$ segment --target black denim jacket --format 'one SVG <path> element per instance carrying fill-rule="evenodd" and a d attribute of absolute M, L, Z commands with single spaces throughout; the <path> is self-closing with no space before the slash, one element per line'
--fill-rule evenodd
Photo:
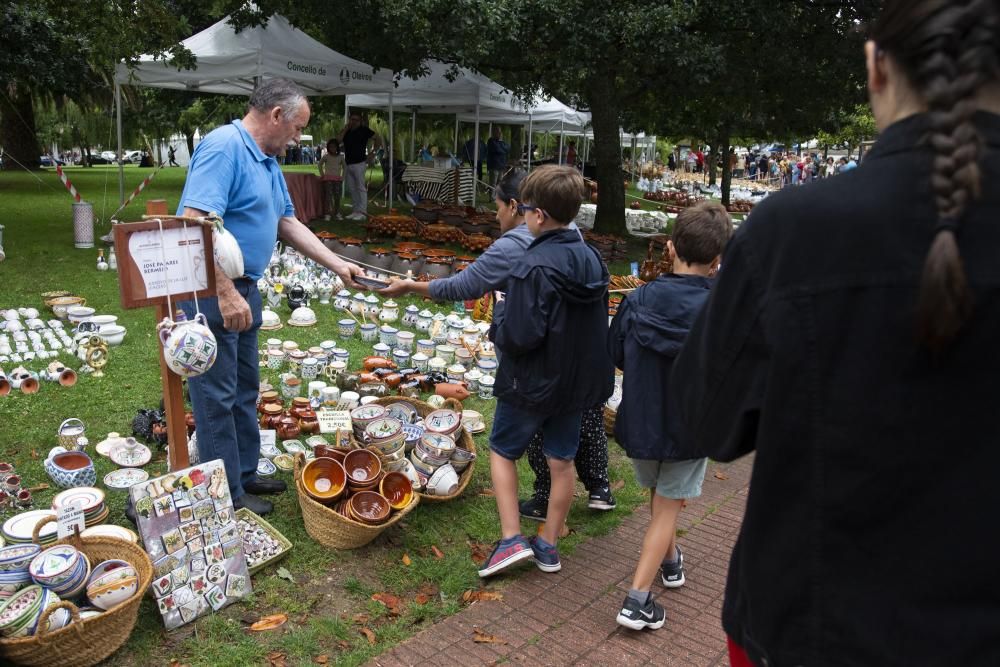
<path fill-rule="evenodd" d="M 937 218 L 930 183 L 932 156 L 924 141 L 927 117 L 915 115 L 888 128 L 857 170 L 817 183 L 788 189 L 762 202 L 725 251 L 720 277 L 675 364 L 673 383 L 695 454 L 726 461 L 756 451 L 744 523 L 731 560 L 723 617 L 724 628 L 761 665 L 1000 665 L 1000 579 L 996 575 L 1000 534 L 995 525 L 1000 506 L 995 476 L 1000 468 L 1000 153 L 1000 116 L 982 113 L 976 117 L 984 142 L 981 198 L 963 218 L 958 242 L 975 300 L 974 316 L 949 351 L 936 360 L 916 340 L 916 308 L 921 275 Z"/>

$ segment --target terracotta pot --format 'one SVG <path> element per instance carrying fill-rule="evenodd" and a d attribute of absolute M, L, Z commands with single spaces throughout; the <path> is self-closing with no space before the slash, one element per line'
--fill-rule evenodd
<path fill-rule="evenodd" d="M 424 257 L 411 252 L 398 252 L 393 261 L 390 270 L 396 273 L 405 274 L 410 270 L 415 276 L 420 273 L 424 264 Z"/>
<path fill-rule="evenodd" d="M 394 256 L 388 249 L 379 247 L 380 248 L 374 248 L 369 251 L 368 264 L 383 270 L 389 270 L 392 266 L 394 262 Z"/>
<path fill-rule="evenodd" d="M 312 411 L 311 405 L 309 399 L 305 397 L 295 397 L 292 402 L 292 406 L 289 410 L 289 415 L 301 420 L 304 413 Z"/>
<path fill-rule="evenodd" d="M 342 246 L 338 253 L 351 261 L 367 262 L 368 254 L 363 247 L 361 239 L 349 237 L 340 239 Z"/>
<path fill-rule="evenodd" d="M 299 425 L 298 420 L 290 416 L 284 416 L 279 421 L 276 428 L 278 437 L 283 440 L 296 439 L 301 433 L 301 429 Z"/>
<path fill-rule="evenodd" d="M 452 272 L 452 260 L 439 257 L 427 258 L 424 267 L 424 273 L 433 278 L 442 278 L 450 276 Z"/>
<path fill-rule="evenodd" d="M 260 421 L 261 428 L 267 430 L 277 430 L 280 421 L 285 415 L 281 405 L 271 403 L 264 406 Z"/>
<path fill-rule="evenodd" d="M 283 408 L 283 403 L 278 392 L 273 390 L 263 392 L 257 406 L 258 413 L 263 416 L 264 412 L 264 406 L 271 404 L 275 404 L 282 408 Z"/>
<path fill-rule="evenodd" d="M 453 265 L 453 269 L 456 273 L 468 267 L 472 263 L 477 259 L 471 256 L 464 256 L 457 256 Z"/>
<path fill-rule="evenodd" d="M 299 425 L 302 434 L 307 434 L 311 435 L 319 432 L 319 422 L 315 411 L 311 410 L 305 410 L 299 418 Z"/>
<path fill-rule="evenodd" d="M 421 255 L 424 250 L 428 247 L 426 244 L 415 242 L 402 242 L 394 245 L 393 250 L 397 253 L 410 253 L 416 255 Z"/>

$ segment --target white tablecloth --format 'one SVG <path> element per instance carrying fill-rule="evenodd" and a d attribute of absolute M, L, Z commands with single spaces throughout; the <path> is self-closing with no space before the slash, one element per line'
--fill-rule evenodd
<path fill-rule="evenodd" d="M 676 218 L 676 214 L 670 214 L 658 211 L 650 211 L 625 209 L 626 227 L 632 235 L 641 236 L 664 233 L 670 220 Z M 580 227 L 586 229 L 593 229 L 596 214 L 596 204 L 583 204 L 574 222 Z"/>

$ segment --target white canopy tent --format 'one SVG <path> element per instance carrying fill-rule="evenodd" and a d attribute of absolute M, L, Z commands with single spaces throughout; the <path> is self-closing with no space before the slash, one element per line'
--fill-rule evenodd
<path fill-rule="evenodd" d="M 391 129 L 392 114 L 393 78 L 389 71 L 376 71 L 373 67 L 332 50 L 289 23 L 283 16 L 276 14 L 271 16 L 266 25 L 236 31 L 227 17 L 181 43 L 196 56 L 196 69 L 179 70 L 164 60 L 149 55 L 141 56 L 134 67 L 119 63 L 115 76 L 115 91 L 117 110 L 118 152 L 121 156 L 121 102 L 120 88 L 122 84 L 223 94 L 250 95 L 259 81 L 269 78 L 283 77 L 295 82 L 309 95 L 348 95 L 352 93 L 382 93 L 388 96 Z M 119 185 L 121 198 L 124 203 L 124 172 L 119 166 Z M 392 165 L 392 143 L 390 139 L 389 160 Z"/>

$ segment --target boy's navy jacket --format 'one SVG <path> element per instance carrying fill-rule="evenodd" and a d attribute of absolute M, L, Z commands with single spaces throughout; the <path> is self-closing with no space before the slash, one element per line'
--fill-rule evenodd
<path fill-rule="evenodd" d="M 613 368 L 605 347 L 609 274 L 597 251 L 582 241 L 577 230 L 561 229 L 543 234 L 534 241 L 520 260 L 512 267 L 507 287 L 506 306 L 494 324 L 494 341 L 501 354 L 494 392 L 500 398 L 513 405 L 547 415 L 565 414 L 594 406 L 607 399 L 613 388 Z"/>
<path fill-rule="evenodd" d="M 681 446 L 682 439 L 676 398 L 669 392 L 668 383 L 673 363 L 697 315 L 708 298 L 712 280 L 703 276 L 669 274 L 660 277 L 629 294 L 622 302 L 612 322 L 608 338 L 608 349 L 614 364 L 624 372 L 622 400 L 619 405 L 615 422 L 614 437 L 631 459 L 662 460 L 691 457 Z"/>

